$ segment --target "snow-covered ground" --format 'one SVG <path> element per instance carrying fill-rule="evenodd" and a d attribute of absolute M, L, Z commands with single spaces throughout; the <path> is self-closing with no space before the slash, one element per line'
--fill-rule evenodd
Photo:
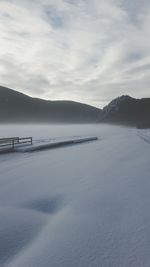
<path fill-rule="evenodd" d="M 0 155 L 0 267 L 9 267 L 150 267 L 150 145 L 145 140 L 150 140 L 150 131 L 145 131 L 122 127 L 102 125 L 86 125 L 34 126 L 0 125 L 1 137 L 8 136 L 32 136 L 37 140 L 41 138 L 66 138 L 90 136 L 97 136 L 99 141 L 32 153 L 17 153 Z"/>
<path fill-rule="evenodd" d="M 15 146 L 12 152 L 35 152 L 47 149 L 51 149 L 58 148 L 70 145 L 75 145 L 83 143 L 97 141 L 98 139 L 98 138 L 93 136 L 87 137 L 83 136 L 85 137 L 80 137 L 64 138 L 48 139 L 44 139 L 34 140 L 33 138 L 32 144 L 30 143 L 19 143 L 15 144 Z"/>

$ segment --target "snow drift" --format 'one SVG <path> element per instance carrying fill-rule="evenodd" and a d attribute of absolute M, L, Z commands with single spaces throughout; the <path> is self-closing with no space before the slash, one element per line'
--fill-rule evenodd
<path fill-rule="evenodd" d="M 0 267 L 25 267 L 29 266 L 36 267 L 67 267 L 94 267 L 98 266 L 125 267 L 150 267 L 150 249 L 149 245 L 150 235 L 150 181 L 149 177 L 150 169 L 149 159 L 150 151 L 150 145 L 143 140 L 139 134 L 143 135 L 146 133 L 129 128 L 98 125 L 76 126 L 37 126 L 32 127 L 22 126 L 0 126 L 1 134 L 20 135 L 27 133 L 36 138 L 57 138 L 88 135 L 98 136 L 100 140 L 96 142 L 87 143 L 83 145 L 64 147 L 60 149 L 42 151 L 38 153 L 18 153 L 0 156 Z M 147 130 L 146 136 L 150 135 Z"/>

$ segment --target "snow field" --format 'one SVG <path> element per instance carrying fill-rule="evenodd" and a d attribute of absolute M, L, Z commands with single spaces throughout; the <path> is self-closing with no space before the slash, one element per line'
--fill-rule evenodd
<path fill-rule="evenodd" d="M 139 137 L 139 133 L 136 129 L 104 125 L 68 125 L 42 126 L 38 125 L 32 126 L 9 126 L 0 126 L 2 135 L 23 135 L 27 133 L 37 138 L 66 138 L 74 136 L 98 136 L 99 140 L 95 142 L 43 151 L 36 153 L 0 155 L 0 266 L 13 267 L 50 267 L 77 267 L 127 267 L 150 267 L 150 215 L 149 211 L 150 203 L 150 166 L 149 162 L 150 150 L 149 144 Z"/>

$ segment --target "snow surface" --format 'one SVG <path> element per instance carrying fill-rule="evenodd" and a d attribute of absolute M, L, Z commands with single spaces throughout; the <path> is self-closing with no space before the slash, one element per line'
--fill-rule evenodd
<path fill-rule="evenodd" d="M 15 145 L 13 152 L 32 152 L 39 151 L 43 150 L 48 149 L 58 148 L 70 145 L 75 145 L 87 142 L 97 141 L 99 139 L 96 137 L 80 137 L 76 138 L 72 137 L 74 138 L 58 138 L 54 140 L 48 139 L 50 140 L 46 139 L 34 140 L 32 141 L 32 145 L 27 143 L 25 144 L 19 144 Z"/>
<path fill-rule="evenodd" d="M 150 267 L 150 166 L 149 162 L 150 156 L 150 145 L 144 140 L 145 136 L 150 139 L 150 132 L 122 127 L 103 125 L 74 125 L 36 126 L 14 125 L 4 126 L 0 125 L 1 136 L 32 136 L 37 139 L 44 138 L 66 138 L 76 136 L 98 136 L 99 140 L 94 142 L 65 147 L 53 150 L 47 150 L 36 153 L 19 153 L 0 155 L 0 266 L 5 267 L 106 267 Z"/>

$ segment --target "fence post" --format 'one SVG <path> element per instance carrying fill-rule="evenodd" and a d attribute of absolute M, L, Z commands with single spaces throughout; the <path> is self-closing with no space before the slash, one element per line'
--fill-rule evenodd
<path fill-rule="evenodd" d="M 12 139 L 12 147 L 14 150 L 14 139 Z"/>
<path fill-rule="evenodd" d="M 31 138 L 31 145 L 33 143 L 32 136 Z"/>

